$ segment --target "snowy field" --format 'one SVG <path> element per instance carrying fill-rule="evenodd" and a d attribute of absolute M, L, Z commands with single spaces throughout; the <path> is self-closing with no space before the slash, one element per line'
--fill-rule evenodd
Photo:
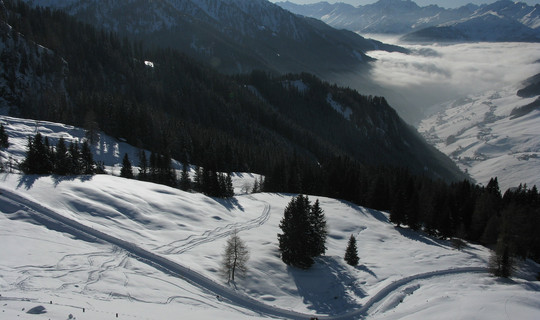
<path fill-rule="evenodd" d="M 308 272 L 288 267 L 279 259 L 277 235 L 284 208 L 294 195 L 284 194 L 240 194 L 227 201 L 189 193 L 163 186 L 107 175 L 67 177 L 2 174 L 0 178 L 0 242 L 2 246 L 0 265 L 0 319 L 75 319 L 124 319 L 153 319 L 176 318 L 199 319 L 246 319 L 275 318 L 308 319 L 314 315 L 326 319 L 540 319 L 540 285 L 535 279 L 540 267 L 532 262 L 523 263 L 514 279 L 504 281 L 491 277 L 484 269 L 490 253 L 485 247 L 469 244 L 462 252 L 451 247 L 450 242 L 431 238 L 404 228 L 397 228 L 388 222 L 388 215 L 335 199 L 319 198 L 328 221 L 329 233 L 326 256 L 317 259 L 315 264 Z M 226 282 L 220 272 L 221 258 L 227 238 L 235 228 L 251 250 L 247 276 L 233 284 Z M 3 155 L 3 159 L 14 158 L 24 149 L 26 135 L 35 133 L 34 125 L 23 129 L 24 120 L 1 118 L 9 133 L 19 132 L 20 137 L 9 140 L 14 144 Z M 351 233 L 358 239 L 359 267 L 348 266 L 342 259 Z M 111 138 L 102 137 L 111 144 L 106 150 L 120 150 L 115 153 L 102 153 L 111 168 L 130 147 Z M 78 129 L 56 124 L 45 123 L 43 127 L 56 129 L 49 134 L 77 136 Z M 234 178 L 237 190 L 254 179 L 255 175 L 238 173 Z M 35 306 L 42 306 L 45 313 L 27 314 Z"/>
<path fill-rule="evenodd" d="M 479 183 L 487 184 L 491 177 L 497 177 L 502 191 L 512 187 L 516 187 L 521 183 L 526 183 L 530 188 L 534 185 L 540 186 L 540 111 L 536 110 L 526 115 L 519 117 L 514 117 L 510 114 L 514 108 L 522 107 L 534 102 L 538 98 L 520 98 L 516 94 L 519 88 L 515 86 L 511 86 L 498 90 L 493 90 L 477 95 L 471 95 L 464 99 L 444 103 L 438 106 L 441 111 L 422 121 L 418 128 L 429 141 L 455 161 L 462 170 L 466 171 Z"/>

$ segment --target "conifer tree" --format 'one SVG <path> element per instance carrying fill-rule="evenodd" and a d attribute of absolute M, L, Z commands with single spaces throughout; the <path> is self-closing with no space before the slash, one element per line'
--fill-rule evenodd
<path fill-rule="evenodd" d="M 349 265 L 353 266 L 357 266 L 359 262 L 359 257 L 358 257 L 356 240 L 354 236 L 355 235 L 351 235 L 349 240 L 348 243 L 345 254 L 344 259 Z"/>
<path fill-rule="evenodd" d="M 232 177 L 231 177 L 230 173 L 228 173 L 225 178 L 225 186 L 224 195 L 227 199 L 228 198 L 234 197 L 234 189 L 232 181 Z"/>
<path fill-rule="evenodd" d="M 258 192 L 263 192 L 263 191 L 265 188 L 265 181 L 262 175 L 259 177 L 258 188 Z"/>
<path fill-rule="evenodd" d="M 183 163 L 181 177 L 180 175 L 180 180 L 179 185 L 180 183 L 180 189 L 184 191 L 187 191 L 191 189 L 191 181 L 188 170 L 188 165 L 185 163 Z"/>
<path fill-rule="evenodd" d="M 327 228 L 325 216 L 323 211 L 320 206 L 318 198 L 310 209 L 309 213 L 310 233 L 310 241 L 309 239 L 311 253 L 312 257 L 322 255 L 326 252 L 326 248 Z"/>
<path fill-rule="evenodd" d="M 158 170 L 157 165 L 157 158 L 158 156 L 153 152 L 152 151 L 149 160 L 149 181 L 156 181 L 157 177 Z"/>
<path fill-rule="evenodd" d="M 58 141 L 56 147 L 55 158 L 54 173 L 61 175 L 68 175 L 71 170 L 71 161 L 63 136 Z"/>
<path fill-rule="evenodd" d="M 43 142 L 42 134 L 38 133 L 33 137 L 35 138 L 29 137 L 28 140 L 26 157 L 23 161 L 20 166 L 21 170 L 25 173 L 30 174 L 48 174 L 52 172 L 51 163 L 48 154 L 49 150 L 48 149 Z"/>
<path fill-rule="evenodd" d="M 148 163 L 145 151 L 144 150 L 140 150 L 139 155 L 139 167 L 140 167 L 138 176 L 139 180 L 145 181 L 148 180 Z"/>
<path fill-rule="evenodd" d="M 251 193 L 256 193 L 260 192 L 260 190 L 259 183 L 257 179 L 255 179 L 254 182 Z"/>
<path fill-rule="evenodd" d="M 195 175 L 193 183 L 193 189 L 198 192 L 202 192 L 203 190 L 203 170 L 201 167 L 197 166 L 196 165 L 195 171 Z"/>
<path fill-rule="evenodd" d="M 69 154 L 71 162 L 70 171 L 69 173 L 75 175 L 80 174 L 82 171 L 81 158 L 81 154 L 79 146 L 78 141 L 73 141 L 70 143 L 69 150 Z"/>
<path fill-rule="evenodd" d="M 9 146 L 9 139 L 8 135 L 5 131 L 4 125 L 2 124 L 0 124 L 0 148 L 8 148 Z"/>
<path fill-rule="evenodd" d="M 312 249 L 316 233 L 313 227 L 312 219 L 310 218 L 312 207 L 307 196 L 299 195 L 290 201 L 285 209 L 282 220 L 279 225 L 283 233 L 278 234 L 279 250 L 281 253 L 281 260 L 287 264 L 298 268 L 307 269 L 313 264 L 313 258 L 321 254 L 321 249 Z"/>
<path fill-rule="evenodd" d="M 494 276 L 506 278 L 510 278 L 515 268 L 515 264 L 513 256 L 511 252 L 510 245 L 508 238 L 508 235 L 504 230 L 499 237 L 496 248 L 490 257 L 489 266 L 491 272 Z"/>
<path fill-rule="evenodd" d="M 84 140 L 84 141 L 81 148 L 81 155 L 82 173 L 85 174 L 92 174 L 95 172 L 93 156 L 88 140 Z"/>
<path fill-rule="evenodd" d="M 135 176 L 133 174 L 132 166 L 127 153 L 126 152 L 123 158 L 122 165 L 120 173 L 120 176 L 126 178 L 131 179 Z"/>

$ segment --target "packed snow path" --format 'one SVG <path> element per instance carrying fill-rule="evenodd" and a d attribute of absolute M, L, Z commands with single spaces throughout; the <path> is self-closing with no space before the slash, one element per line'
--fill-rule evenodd
<path fill-rule="evenodd" d="M 175 275 L 219 297 L 222 301 L 226 301 L 260 314 L 275 317 L 289 319 L 309 319 L 313 317 L 320 319 L 359 319 L 365 317 L 370 309 L 395 290 L 411 282 L 439 276 L 445 276 L 466 273 L 480 273 L 487 272 L 487 268 L 474 267 L 458 268 L 428 272 L 407 277 L 393 282 L 382 289 L 359 308 L 340 315 L 328 316 L 316 316 L 283 309 L 265 304 L 237 292 L 232 289 L 219 284 L 195 271 L 161 256 L 144 249 L 134 244 L 96 230 L 57 213 L 39 204 L 4 189 L 0 188 L 0 204 L 18 208 L 37 221 L 45 225 L 53 226 L 58 229 L 84 239 L 101 242 L 109 243 L 125 250 L 135 257 L 153 266 Z M 249 222 L 243 227 L 252 228 L 267 221 L 270 208 L 268 204 L 260 217 Z M 232 224 L 226 227 L 227 231 L 215 230 L 209 233 L 215 235 L 214 239 L 226 236 L 233 227 L 240 227 Z"/>

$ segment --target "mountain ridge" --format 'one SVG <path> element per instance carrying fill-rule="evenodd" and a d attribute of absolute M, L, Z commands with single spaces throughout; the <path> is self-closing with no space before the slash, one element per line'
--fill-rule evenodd
<path fill-rule="evenodd" d="M 119 1 L 74 0 L 66 2 L 52 1 L 44 3 L 55 8 L 64 10 L 82 21 L 135 38 L 150 46 L 171 47 L 180 50 L 226 73 L 245 73 L 255 69 L 261 69 L 279 73 L 297 72 L 308 72 L 320 75 L 330 72 L 338 72 L 358 68 L 367 68 L 367 61 L 371 60 L 364 52 L 373 49 L 407 51 L 400 47 L 384 44 L 378 41 L 364 38 L 344 30 L 337 30 L 315 20 L 296 16 L 278 6 L 263 0 L 245 2 L 236 0 L 205 1 L 177 0 L 156 1 L 140 0 Z M 29 4 L 38 5 L 36 1 L 26 0 Z"/>
<path fill-rule="evenodd" d="M 501 0 L 491 4 L 486 4 L 479 6 L 471 4 L 454 9 L 445 9 L 435 5 L 421 7 L 411 0 L 381 0 L 373 4 L 355 7 L 351 6 L 345 7 L 340 4 L 317 3 L 310 5 L 297 5 L 290 2 L 278 2 L 277 4 L 292 12 L 320 19 L 337 28 L 345 28 L 363 34 L 373 33 L 408 34 L 404 39 L 410 41 L 511 41 L 540 42 L 540 5 L 530 6 L 524 3 Z M 481 17 L 490 14 L 500 19 L 492 19 L 484 23 L 479 23 Z M 495 27 L 500 36 L 489 35 Z M 477 21 L 476 25 L 471 24 L 471 20 Z M 511 24 L 512 30 L 507 29 Z"/>

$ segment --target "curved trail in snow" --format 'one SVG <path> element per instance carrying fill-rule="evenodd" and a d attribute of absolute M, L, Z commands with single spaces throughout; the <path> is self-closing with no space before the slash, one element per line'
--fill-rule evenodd
<path fill-rule="evenodd" d="M 211 242 L 231 235 L 235 230 L 242 231 L 252 229 L 263 225 L 269 219 L 271 207 L 269 204 L 265 204 L 262 214 L 258 217 L 249 221 L 240 223 L 232 223 L 222 227 L 218 227 L 212 230 L 208 230 L 199 235 L 191 235 L 184 239 L 175 241 L 155 248 L 159 253 L 166 254 L 180 254 L 202 244 Z M 166 251 L 162 249 L 167 248 Z"/>
<path fill-rule="evenodd" d="M 313 317 L 320 319 L 339 320 L 364 318 L 370 309 L 377 303 L 381 301 L 392 292 L 404 285 L 413 281 L 426 279 L 434 277 L 465 273 L 482 273 L 487 272 L 487 268 L 475 267 L 469 267 L 435 271 L 414 275 L 392 282 L 382 289 L 359 308 L 342 314 L 329 316 L 306 314 L 271 306 L 235 291 L 216 282 L 197 272 L 157 254 L 153 253 L 134 244 L 101 232 L 55 212 L 31 200 L 4 189 L 0 187 L 0 201 L 19 208 L 43 223 L 51 224 L 63 231 L 79 237 L 96 241 L 109 243 L 125 250 L 135 257 L 153 266 L 180 277 L 191 284 L 220 297 L 220 299 L 262 315 L 288 319 L 309 319 Z"/>

